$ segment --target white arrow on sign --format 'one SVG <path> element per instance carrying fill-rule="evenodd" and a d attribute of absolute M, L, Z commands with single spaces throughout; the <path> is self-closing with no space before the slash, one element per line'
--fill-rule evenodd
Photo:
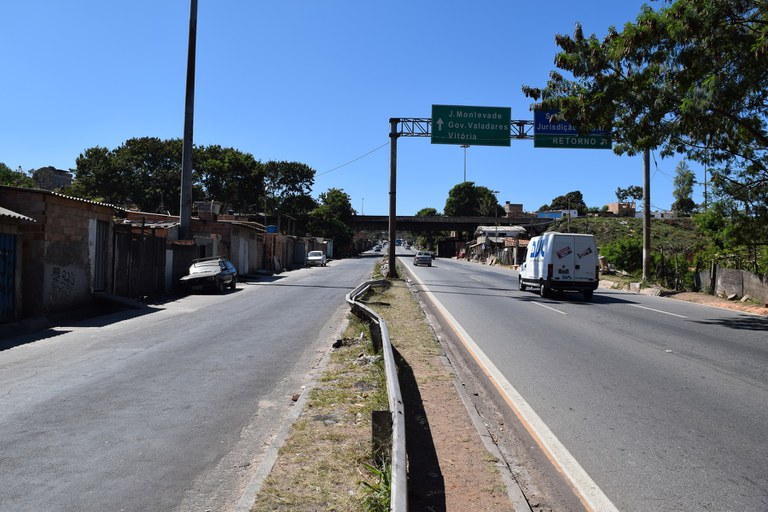
<path fill-rule="evenodd" d="M 438 131 L 442 131 L 442 126 L 444 123 L 442 119 L 443 118 L 438 118 L 437 122 L 436 122 L 438 129 Z"/>

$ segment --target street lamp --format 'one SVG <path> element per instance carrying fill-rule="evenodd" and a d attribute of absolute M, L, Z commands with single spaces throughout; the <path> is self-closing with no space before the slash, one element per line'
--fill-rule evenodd
<path fill-rule="evenodd" d="M 466 172 L 467 168 L 467 150 L 470 146 L 466 144 L 459 146 L 464 149 L 464 182 L 468 181 L 467 180 Z"/>

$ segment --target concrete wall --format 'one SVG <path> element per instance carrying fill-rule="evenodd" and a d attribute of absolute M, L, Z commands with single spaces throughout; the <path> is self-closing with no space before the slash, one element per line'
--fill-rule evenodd
<path fill-rule="evenodd" d="M 734 295 L 740 298 L 746 296 L 759 301 L 768 303 L 768 279 L 747 271 L 727 269 L 718 267 L 715 273 L 715 290 L 710 290 L 714 295 L 723 296 L 729 296 Z M 711 279 L 711 274 L 709 270 L 699 272 L 698 276 L 697 283 L 702 291 L 706 291 L 710 287 Z"/>

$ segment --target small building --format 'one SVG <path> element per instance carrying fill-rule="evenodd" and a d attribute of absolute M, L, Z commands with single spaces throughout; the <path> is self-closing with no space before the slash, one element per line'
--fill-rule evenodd
<path fill-rule="evenodd" d="M 636 202 L 614 202 L 606 205 L 609 212 L 616 216 L 621 217 L 634 217 L 636 213 Z"/>
<path fill-rule="evenodd" d="M 678 212 L 673 210 L 671 211 L 657 211 L 651 212 L 651 218 L 658 219 L 674 219 L 678 218 Z M 635 214 L 635 218 L 643 218 L 644 216 L 643 212 L 639 212 Z"/>
<path fill-rule="evenodd" d="M 521 226 L 506 225 L 478 226 L 475 231 L 475 243 L 471 244 L 469 248 L 471 258 L 481 258 L 495 255 L 499 257 L 503 248 L 505 247 L 508 239 L 520 238 L 526 234 L 526 230 Z"/>
<path fill-rule="evenodd" d="M 112 221 L 116 206 L 70 197 L 49 191 L 0 186 L 0 204 L 7 208 L 35 221 L 18 224 L 18 232 L 22 239 L 21 248 L 23 263 L 21 271 L 21 315 L 25 317 L 53 315 L 88 306 L 93 302 L 93 292 L 109 290 L 112 278 Z"/>
<path fill-rule="evenodd" d="M 556 219 L 577 218 L 578 216 L 578 210 L 569 210 L 564 210 L 541 211 L 536 214 L 538 218 Z"/>
<path fill-rule="evenodd" d="M 518 218 L 526 216 L 523 210 L 523 204 L 513 204 L 506 200 L 504 207 L 503 206 L 505 213 L 505 217 L 510 218 Z"/>

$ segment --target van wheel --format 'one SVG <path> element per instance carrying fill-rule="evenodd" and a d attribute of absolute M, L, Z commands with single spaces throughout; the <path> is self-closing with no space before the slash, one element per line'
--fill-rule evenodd
<path fill-rule="evenodd" d="M 546 298 L 550 296 L 552 294 L 551 293 L 550 289 L 544 284 L 543 280 L 540 284 L 540 295 L 542 298 Z"/>
<path fill-rule="evenodd" d="M 519 289 L 520 291 L 524 291 L 527 289 L 526 285 L 522 282 L 522 278 L 520 276 L 519 279 Z"/>
<path fill-rule="evenodd" d="M 592 299 L 593 295 L 593 290 L 584 290 L 583 292 L 583 296 L 584 300 L 589 301 Z"/>

